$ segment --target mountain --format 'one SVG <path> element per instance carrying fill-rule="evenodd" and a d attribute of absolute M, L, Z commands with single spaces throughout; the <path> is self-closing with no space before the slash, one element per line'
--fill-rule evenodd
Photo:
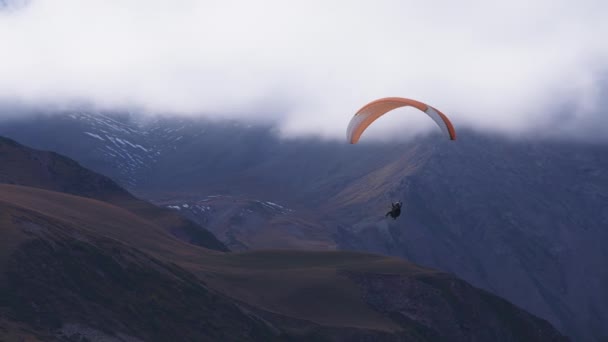
<path fill-rule="evenodd" d="M 563 341 L 567 340 L 546 322 L 485 291 L 476 288 L 448 274 L 417 266 L 402 259 L 364 253 L 273 250 L 237 253 L 225 253 L 187 243 L 178 239 L 157 222 L 109 202 L 45 189 L 13 184 L 0 184 L 0 340 L 78 341 L 82 340 L 161 341 L 178 338 L 187 341 L 241 340 L 280 341 L 314 340 L 323 341 L 362 340 L 392 341 L 475 340 L 522 341 Z M 12 172 L 26 173 L 30 168 L 26 157 L 35 152 L 7 140 L 4 144 L 12 144 L 11 154 L 0 153 L 2 160 L 11 160 L 12 167 L 3 169 L 3 180 L 23 179 Z M 54 175 L 59 184 L 45 180 L 45 187 L 60 188 L 68 176 L 58 170 Z M 18 160 L 26 161 L 18 168 Z"/>
<path fill-rule="evenodd" d="M 307 139 L 284 142 L 273 136 L 273 127 L 244 125 L 236 122 L 215 122 L 199 119 L 160 118 L 143 120 L 134 115 L 78 112 L 46 116 L 31 116 L 24 120 L 9 120 L 0 123 L 0 133 L 17 139 L 30 146 L 59 152 L 77 160 L 84 166 L 109 176 L 133 193 L 157 204 L 175 209 L 177 205 L 190 205 L 192 209 L 180 210 L 182 214 L 210 229 L 227 244 L 236 249 L 288 247 L 322 249 L 334 248 L 336 244 L 331 237 L 331 229 L 320 223 L 319 212 L 324 210 L 328 189 L 334 194 L 349 183 L 372 171 L 380 165 L 392 163 L 395 151 L 387 151 L 377 147 L 359 146 L 355 149 L 333 144 L 320 144 Z M 217 205 L 209 211 L 193 210 L 218 194 L 225 197 L 221 200 L 214 199 Z M 289 213 L 272 212 L 258 203 L 274 203 L 289 209 Z M 258 227 L 266 227 L 270 234 L 256 234 Z M 346 166 L 349 172 L 342 172 Z M 223 199 L 234 198 L 232 202 Z"/>
<path fill-rule="evenodd" d="M 82 167 L 75 161 L 53 152 L 34 150 L 21 145 L 9 139 L 0 137 L 0 156 L 2 160 L 0 167 L 0 182 L 4 183 L 31 186 L 51 190 L 97 199 L 123 207 L 142 217 L 159 223 L 174 235 L 188 242 L 212 249 L 224 251 L 228 249 L 210 233 L 203 228 L 169 210 L 160 208 L 136 198 L 110 179 Z"/>
<path fill-rule="evenodd" d="M 600 341 L 607 336 L 608 278 L 604 266 L 608 260 L 602 241 L 606 241 L 608 180 L 606 172 L 608 149 L 605 145 L 525 139 L 514 140 L 462 130 L 456 142 L 445 142 L 436 136 L 423 137 L 408 143 L 347 145 L 308 139 L 279 140 L 271 127 L 249 126 L 232 122 L 212 122 L 201 119 L 178 119 L 166 118 L 143 120 L 127 115 L 73 113 L 64 116 L 17 120 L 0 124 L 0 132 L 39 147 L 44 146 L 75 158 L 85 165 L 112 177 L 135 193 L 155 203 L 172 209 L 212 230 L 224 243 L 237 250 L 275 247 L 358 250 L 403 257 L 420 264 L 453 273 L 477 286 L 504 297 L 531 312 L 546 319 L 578 341 Z M 405 204 L 404 213 L 398 221 L 387 221 L 383 216 L 392 202 L 401 199 Z M 124 173 L 127 151 L 136 161 L 135 152 L 146 166 L 129 168 L 131 180 Z M 107 154 L 108 146 L 115 150 L 122 146 L 123 160 Z M 260 203 L 273 203 L 286 210 L 274 210 Z M 146 158 L 138 145 L 149 151 Z M 121 144 L 116 137 L 130 142 Z"/>
<path fill-rule="evenodd" d="M 212 232 L 233 251 L 238 250 L 273 248 L 313 250 L 336 250 L 336 244 L 332 242 L 331 232 L 323 225 L 318 223 L 314 214 L 303 210 L 295 210 L 274 202 L 260 200 L 241 195 L 221 195 L 195 196 L 186 199 L 183 195 L 172 196 L 168 195 L 161 198 L 155 198 L 154 203 L 179 212 L 183 216 L 208 228 Z"/>
<path fill-rule="evenodd" d="M 307 139 L 284 142 L 273 135 L 274 128 L 269 126 L 250 126 L 234 122 L 219 122 L 196 119 L 157 118 L 144 120 L 134 115 L 101 113 L 80 113 L 32 116 L 25 119 L 7 119 L 0 123 L 0 134 L 13 138 L 29 146 L 57 152 L 79 161 L 82 165 L 115 179 L 120 184 L 136 194 L 166 194 L 175 191 L 183 194 L 189 191 L 193 194 L 231 191 L 235 194 L 248 194 L 254 192 L 267 196 L 268 200 L 297 197 L 307 194 L 313 194 L 309 198 L 318 197 L 317 190 L 326 187 L 341 188 L 342 184 L 365 174 L 379 165 L 395 160 L 393 155 L 380 148 L 337 146 L 333 143 L 323 144 Z M 346 165 L 352 172 L 328 180 L 327 175 L 335 175 Z M 278 182 L 283 186 L 279 191 L 267 187 Z M 361 159 L 362 150 L 366 152 L 366 159 Z M 315 180 L 314 188 L 305 189 L 311 186 L 311 180 Z"/>
<path fill-rule="evenodd" d="M 604 266 L 608 261 L 608 254 L 604 244 L 608 236 L 608 173 L 608 147 L 564 142 L 512 141 L 462 134 L 457 144 L 446 144 L 436 151 L 417 172 L 390 185 L 392 197 L 404 200 L 405 212 L 398 221 L 382 221 L 359 213 L 366 208 L 379 208 L 382 204 L 371 198 L 342 206 L 340 210 L 348 213 L 349 222 L 341 221 L 336 239 L 341 248 L 363 250 L 401 256 L 420 263 L 457 274 L 476 285 L 507 298 L 536 314 L 549 320 L 579 341 L 600 341 L 607 336 L 608 306 L 608 272 Z M 347 188 L 336 199 L 336 204 L 345 203 L 351 194 L 370 191 L 368 183 L 362 182 Z"/>
<path fill-rule="evenodd" d="M 127 211 L 103 202 L 44 190 L 12 185 L 0 185 L 1 238 L 2 244 L 0 287 L 0 304 L 3 327 L 0 331 L 0 340 L 16 340 L 24 335 L 13 326 L 25 327 L 30 335 L 45 341 L 113 340 L 118 341 L 165 341 L 175 337 L 177 331 L 183 340 L 228 340 L 237 341 L 249 338 L 260 340 L 277 340 L 276 334 L 264 323 L 240 309 L 233 301 L 217 293 L 175 264 L 161 260 L 141 251 L 145 248 L 168 251 L 189 246 L 165 234 L 163 229 L 141 219 Z"/>

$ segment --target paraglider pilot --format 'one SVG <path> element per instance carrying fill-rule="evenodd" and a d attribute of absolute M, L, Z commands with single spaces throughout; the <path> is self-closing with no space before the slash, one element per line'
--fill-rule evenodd
<path fill-rule="evenodd" d="M 402 202 L 400 201 L 396 203 L 392 203 L 392 208 L 385 216 L 385 217 L 390 215 L 395 221 L 396 219 L 396 218 L 400 216 L 401 212 Z"/>

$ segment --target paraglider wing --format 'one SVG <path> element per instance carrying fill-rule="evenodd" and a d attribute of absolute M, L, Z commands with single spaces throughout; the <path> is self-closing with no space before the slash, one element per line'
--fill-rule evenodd
<path fill-rule="evenodd" d="M 447 117 L 437 109 L 421 102 L 410 99 L 395 97 L 389 97 L 370 102 L 359 110 L 350 121 L 347 131 L 347 139 L 349 143 L 354 144 L 358 142 L 360 137 L 367 127 L 371 125 L 374 121 L 384 114 L 397 108 L 408 106 L 416 108 L 425 113 L 435 121 L 449 139 L 454 140 L 456 139 L 455 129 Z"/>

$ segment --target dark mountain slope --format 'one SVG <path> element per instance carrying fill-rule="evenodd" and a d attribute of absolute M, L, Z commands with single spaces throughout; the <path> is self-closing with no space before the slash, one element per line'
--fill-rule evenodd
<path fill-rule="evenodd" d="M 40 151 L 28 148 L 6 138 L 0 137 L 0 183 L 16 184 L 29 186 L 72 194 L 101 200 L 125 208 L 146 219 L 156 222 L 178 237 L 188 242 L 216 250 L 227 250 L 225 246 L 210 233 L 203 228 L 169 210 L 157 207 L 144 201 L 137 199 L 110 179 L 82 167 L 77 162 L 53 152 Z"/>
<path fill-rule="evenodd" d="M 47 340 L 49 335 L 58 340 L 67 336 L 102 336 L 120 339 L 165 340 L 178 337 L 182 340 L 312 340 L 370 339 L 384 341 L 430 341 L 438 339 L 473 341 L 490 337 L 499 341 L 565 340 L 549 323 L 526 313 L 505 301 L 446 274 L 419 267 L 399 259 L 359 253 L 270 251 L 243 253 L 220 253 L 187 244 L 173 238 L 158 227 L 121 208 L 96 200 L 15 185 L 0 185 L 0 310 L 2 321 L 11 326 L 24 326 L 25 333 Z"/>
<path fill-rule="evenodd" d="M 379 211 L 379 203 L 372 197 L 356 205 L 343 206 L 340 210 L 348 213 L 349 223 L 343 221 L 336 239 L 342 248 L 364 250 L 402 256 L 419 263 L 455 273 L 477 285 L 510 299 L 539 316 L 547 318 L 576 338 L 582 340 L 599 340 L 608 335 L 606 330 L 608 299 L 608 273 L 603 265 L 608 264 L 608 254 L 604 244 L 608 237 L 608 172 L 608 147 L 599 145 L 574 144 L 565 142 L 513 141 L 490 138 L 463 133 L 457 144 L 440 144 L 425 164 L 416 172 L 393 184 L 392 197 L 403 199 L 406 208 L 401 218 L 395 222 L 379 220 L 359 213 L 367 207 Z M 344 191 L 351 193 L 369 193 L 369 183 L 355 184 Z M 336 206 L 340 205 L 345 198 L 337 197 Z"/>
<path fill-rule="evenodd" d="M 147 341 L 164 341 L 177 337 L 185 341 L 245 340 L 277 340 L 277 335 L 267 325 L 244 312 L 230 300 L 212 291 L 199 280 L 176 265 L 160 261 L 114 239 L 105 237 L 92 229 L 81 229 L 72 219 L 58 212 L 51 216 L 3 200 L 0 205 L 3 244 L 10 240 L 10 253 L 2 257 L 2 276 L 0 280 L 0 304 L 2 316 L 11 321 L 28 327 L 44 340 L 61 340 L 69 336 L 92 339 L 96 336 L 127 341 L 134 337 Z M 27 188 L 16 188 L 12 191 L 27 190 Z"/>

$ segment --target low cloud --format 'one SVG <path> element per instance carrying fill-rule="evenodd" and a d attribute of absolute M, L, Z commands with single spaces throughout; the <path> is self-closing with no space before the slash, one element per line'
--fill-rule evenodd
<path fill-rule="evenodd" d="M 605 104 L 608 64 L 607 1 L 526 0 L 502 1 L 354 1 L 339 4 L 316 0 L 297 2 L 273 1 L 234 1 L 36 0 L 15 2 L 5 0 L 0 9 L 0 102 L 55 108 L 84 104 L 100 109 L 125 109 L 146 112 L 277 122 L 286 137 L 313 134 L 326 138 L 344 138 L 345 127 L 353 113 L 368 101 L 385 96 L 412 97 L 429 103 L 448 114 L 458 129 L 464 127 L 510 134 L 549 134 L 552 130 L 564 136 L 584 137 L 596 134 L 599 125 L 607 129 Z M 370 140 L 398 136 L 406 126 L 408 136 L 435 129 L 430 121 L 411 110 L 400 110 L 404 115 L 383 118 L 369 133 Z M 547 130 L 560 117 L 568 127 Z"/>

